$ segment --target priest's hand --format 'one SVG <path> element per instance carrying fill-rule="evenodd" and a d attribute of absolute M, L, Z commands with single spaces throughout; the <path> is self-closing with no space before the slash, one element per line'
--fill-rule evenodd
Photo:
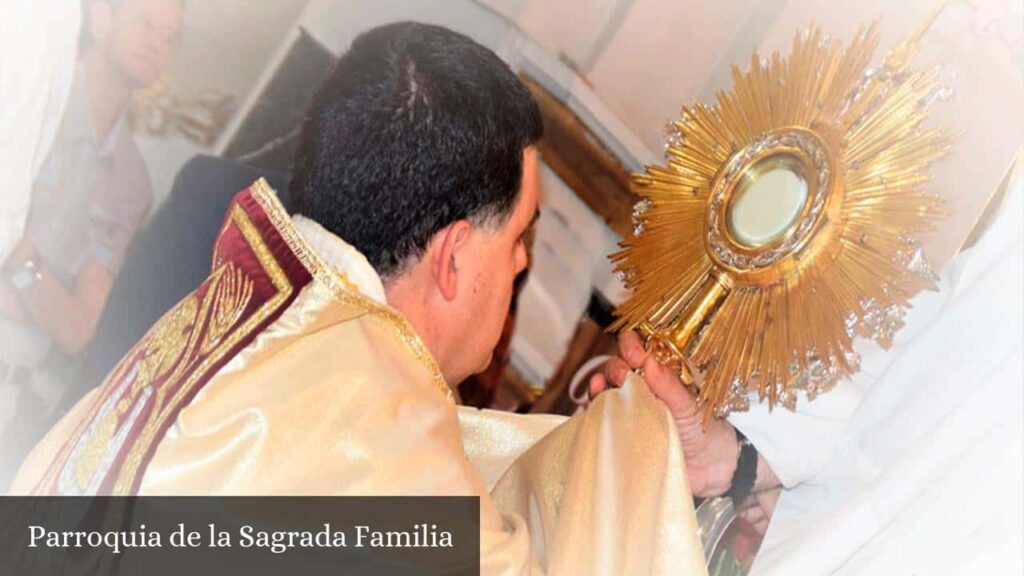
<path fill-rule="evenodd" d="M 705 431 L 702 425 L 702 414 L 697 408 L 696 398 L 680 381 L 678 375 L 657 362 L 653 356 L 646 353 L 642 339 L 634 331 L 620 334 L 618 344 L 619 357 L 609 360 L 603 374 L 597 374 L 590 381 L 590 396 L 594 397 L 611 386 L 620 387 L 630 371 L 643 369 L 645 380 L 654 394 L 668 407 L 676 424 L 685 457 L 691 488 L 695 496 L 706 497 L 722 495 L 729 490 L 737 466 L 740 447 L 734 429 L 726 420 L 712 419 Z M 759 457 L 756 490 L 778 486 L 778 481 L 766 463 Z"/>

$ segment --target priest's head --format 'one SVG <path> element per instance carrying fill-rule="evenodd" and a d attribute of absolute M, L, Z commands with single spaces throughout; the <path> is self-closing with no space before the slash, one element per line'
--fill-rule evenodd
<path fill-rule="evenodd" d="M 538 106 L 522 82 L 494 53 L 465 36 L 438 26 L 399 22 L 368 31 L 355 40 L 317 92 L 301 130 L 290 191 L 297 211 L 315 220 L 364 254 L 383 280 L 389 304 L 404 314 L 421 336 L 451 385 L 487 367 L 508 313 L 514 278 L 528 264 L 524 240 L 537 214 L 537 187 L 523 185 L 524 164 L 533 161 L 529 147 L 539 139 L 543 128 Z"/>
<path fill-rule="evenodd" d="M 183 0 L 87 0 L 86 23 L 83 40 L 86 54 L 93 53 L 102 57 L 100 61 L 109 65 L 102 80 L 112 80 L 105 74 L 112 73 L 132 89 L 144 88 L 160 78 L 170 65 L 179 41 L 182 23 Z"/>

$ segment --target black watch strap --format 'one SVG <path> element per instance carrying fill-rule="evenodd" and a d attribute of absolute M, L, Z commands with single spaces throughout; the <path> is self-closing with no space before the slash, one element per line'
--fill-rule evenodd
<path fill-rule="evenodd" d="M 733 504 L 737 508 L 745 501 L 752 491 L 756 479 L 757 471 L 758 452 L 750 441 L 738 429 L 734 429 L 740 449 L 738 459 L 737 466 L 732 479 L 730 488 L 724 495 L 733 499 Z"/>

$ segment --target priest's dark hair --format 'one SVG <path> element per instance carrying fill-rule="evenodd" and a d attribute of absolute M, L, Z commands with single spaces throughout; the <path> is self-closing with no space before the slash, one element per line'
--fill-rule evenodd
<path fill-rule="evenodd" d="M 466 218 L 476 225 L 504 225 L 513 210 L 519 195 L 523 150 L 541 137 L 543 126 L 538 106 L 526 87 L 496 54 L 468 37 L 439 26 L 404 21 L 375 28 L 358 36 L 319 88 L 310 105 L 299 136 L 290 189 L 296 211 L 311 218 L 358 249 L 385 280 L 401 274 L 406 264 L 420 258 L 433 234 L 453 222 Z"/>

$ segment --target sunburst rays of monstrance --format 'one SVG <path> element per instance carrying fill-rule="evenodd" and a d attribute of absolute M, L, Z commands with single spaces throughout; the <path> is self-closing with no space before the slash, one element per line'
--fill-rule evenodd
<path fill-rule="evenodd" d="M 678 368 L 685 384 L 697 387 L 705 419 L 747 409 L 750 396 L 793 409 L 799 391 L 811 399 L 859 369 L 853 340 L 861 336 L 888 347 L 912 296 L 934 278 L 920 249 L 919 235 L 934 228 L 944 215 L 940 199 L 926 190 L 931 164 L 946 154 L 952 141 L 944 131 L 922 127 L 932 101 L 945 90 L 936 71 L 910 70 L 918 39 L 942 7 L 912 36 L 872 67 L 879 36 L 875 24 L 862 30 L 846 48 L 814 27 L 797 34 L 789 57 L 753 58 L 748 71 L 733 70 L 734 90 L 718 93 L 715 106 L 684 106 L 679 120 L 670 124 L 665 166 L 649 166 L 645 174 L 634 174 L 634 190 L 642 199 L 635 209 L 635 233 L 612 258 L 633 295 L 618 308 L 614 329 L 637 329 L 647 338 L 649 349 Z"/>

